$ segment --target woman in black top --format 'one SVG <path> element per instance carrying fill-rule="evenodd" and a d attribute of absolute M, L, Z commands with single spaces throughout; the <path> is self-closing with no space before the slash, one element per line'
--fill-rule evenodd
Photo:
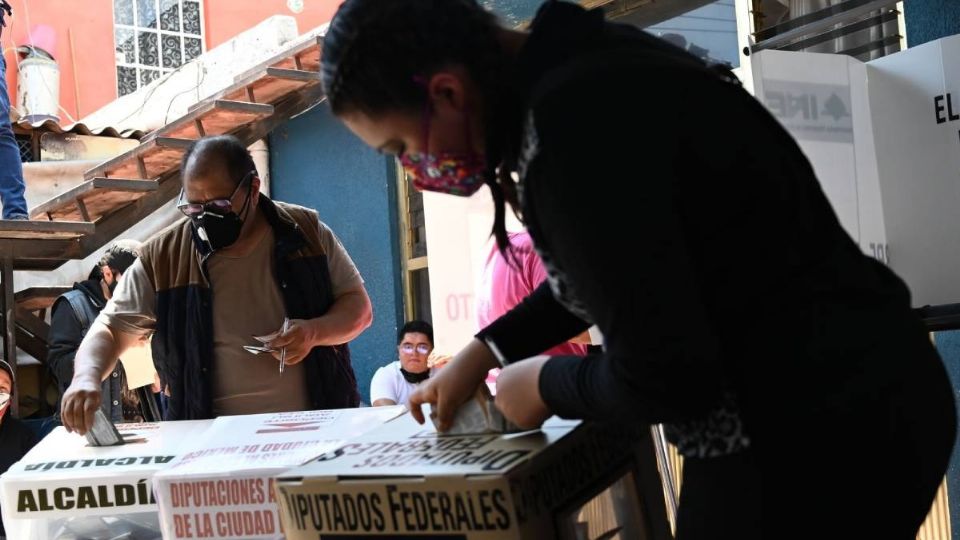
<path fill-rule="evenodd" d="M 881 264 L 863 255 L 839 224 L 807 160 L 790 136 L 729 74 L 637 29 L 605 22 L 600 12 L 550 0 L 542 7 L 527 33 L 506 30 L 473 0 L 345 0 L 334 19 L 324 41 L 322 77 L 332 111 L 368 145 L 398 157 L 418 188 L 468 196 L 487 184 L 497 207 L 494 235 L 506 247 L 505 202 L 523 217 L 551 278 L 521 305 L 488 327 L 410 401 L 413 414 L 422 422 L 421 403 L 433 403 L 443 425 L 497 363 L 487 344 L 492 342 L 509 363 L 498 379 L 497 405 L 516 423 L 534 428 L 550 415 L 615 422 L 661 422 L 686 459 L 678 531 L 679 538 L 914 538 L 943 476 L 956 431 L 953 397 L 941 361 L 912 310 L 906 285 Z M 594 323 L 604 333 L 605 350 L 584 359 L 561 357 L 521 360 L 577 335 Z"/>

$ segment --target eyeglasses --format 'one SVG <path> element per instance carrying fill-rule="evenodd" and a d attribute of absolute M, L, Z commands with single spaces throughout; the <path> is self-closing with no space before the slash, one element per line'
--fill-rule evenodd
<path fill-rule="evenodd" d="M 405 343 L 400 346 L 401 351 L 406 354 L 412 354 L 415 349 L 417 353 L 422 354 L 428 354 L 430 351 L 430 347 L 426 344 L 419 344 L 415 346 L 413 344 Z"/>
<path fill-rule="evenodd" d="M 229 197 L 222 199 L 215 199 L 201 203 L 192 203 L 185 200 L 185 191 L 181 189 L 177 207 L 184 215 L 190 218 L 196 218 L 208 213 L 219 215 L 225 215 L 232 211 L 232 200 L 240 189 L 246 183 L 248 179 L 255 175 L 255 171 L 249 171 L 243 178 Z"/>

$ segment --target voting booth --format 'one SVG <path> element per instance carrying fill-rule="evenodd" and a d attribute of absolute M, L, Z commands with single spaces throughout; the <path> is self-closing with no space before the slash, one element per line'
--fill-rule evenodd
<path fill-rule="evenodd" d="M 509 434 L 438 435 L 432 425 L 418 425 L 408 413 L 303 466 L 280 474 L 275 484 L 286 537 L 291 540 L 364 538 L 445 539 L 481 540 L 492 539 L 560 538 L 574 540 L 590 538 L 649 539 L 670 538 L 663 494 L 647 426 L 605 426 L 551 418 L 540 430 Z"/>
<path fill-rule="evenodd" d="M 914 306 L 960 303 L 960 223 L 954 217 L 960 204 L 960 63 L 960 36 L 951 36 L 866 63 L 841 55 L 765 50 L 752 56 L 754 94 L 795 138 L 811 163 L 826 194 L 846 231 L 857 241 L 864 252 L 889 265 L 910 287 Z"/>

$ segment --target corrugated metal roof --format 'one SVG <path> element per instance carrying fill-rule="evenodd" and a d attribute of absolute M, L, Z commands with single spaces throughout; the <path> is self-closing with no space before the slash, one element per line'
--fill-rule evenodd
<path fill-rule="evenodd" d="M 86 124 L 79 122 L 62 126 L 51 119 L 47 119 L 39 122 L 30 122 L 24 119 L 13 122 L 15 126 L 25 130 L 42 130 L 47 132 L 60 133 L 74 133 L 82 135 L 88 135 L 139 140 L 146 134 L 144 131 L 131 129 L 120 131 L 112 127 L 108 127 L 97 129 L 90 129 Z"/>

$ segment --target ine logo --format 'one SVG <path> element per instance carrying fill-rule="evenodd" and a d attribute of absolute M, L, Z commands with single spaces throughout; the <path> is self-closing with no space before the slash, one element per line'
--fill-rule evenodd
<path fill-rule="evenodd" d="M 824 105 L 822 113 L 828 115 L 834 119 L 834 121 L 839 121 L 842 117 L 850 116 L 843 101 L 836 93 L 832 93 Z"/>
<path fill-rule="evenodd" d="M 764 90 L 763 99 L 766 106 L 794 136 L 800 139 L 818 140 L 833 142 L 852 142 L 853 138 L 852 116 L 850 110 L 850 90 L 848 86 L 816 84 L 790 81 L 764 80 L 763 85 Z"/>

